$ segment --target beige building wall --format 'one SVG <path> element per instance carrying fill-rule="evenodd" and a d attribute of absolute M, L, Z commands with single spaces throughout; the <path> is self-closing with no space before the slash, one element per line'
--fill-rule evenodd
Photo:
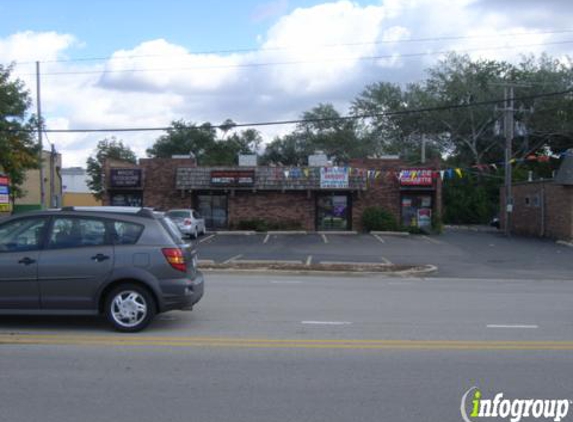
<path fill-rule="evenodd" d="M 63 199 L 62 206 L 102 206 L 102 201 L 98 200 L 90 193 L 79 193 L 67 192 L 63 194 Z"/>
<path fill-rule="evenodd" d="M 52 175 L 51 166 L 51 151 L 43 151 L 43 155 L 44 189 L 45 195 L 44 208 L 49 208 L 61 205 L 62 197 L 62 187 L 60 171 L 62 163 L 61 158 L 61 154 L 57 153 L 55 155 L 53 176 L 54 175 L 54 193 L 57 204 L 50 204 L 50 200 L 52 196 L 51 187 L 52 186 L 51 179 Z M 15 200 L 15 209 L 19 206 L 30 207 L 40 207 L 41 200 L 40 177 L 40 169 L 28 170 L 26 174 L 26 180 L 22 186 L 25 196 Z"/>

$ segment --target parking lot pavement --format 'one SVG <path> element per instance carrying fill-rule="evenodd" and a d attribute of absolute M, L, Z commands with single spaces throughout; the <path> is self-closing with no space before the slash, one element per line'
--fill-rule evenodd
<path fill-rule="evenodd" d="M 281 261 L 305 263 L 389 263 L 401 265 L 437 265 L 438 271 L 435 276 L 443 277 L 529 279 L 533 278 L 573 280 L 573 249 L 545 240 L 514 237 L 506 238 L 500 233 L 448 230 L 441 236 L 402 236 L 359 234 L 289 234 L 223 235 L 207 236 L 199 240 L 199 258 L 206 260 L 212 260 L 218 263 L 234 261 Z"/>

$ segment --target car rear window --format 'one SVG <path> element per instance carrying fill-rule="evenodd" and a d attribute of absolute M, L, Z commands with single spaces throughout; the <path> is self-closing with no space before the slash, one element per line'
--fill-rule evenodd
<path fill-rule="evenodd" d="M 159 217 L 157 219 L 163 227 L 167 232 L 171 238 L 176 244 L 180 244 L 184 242 L 181 236 L 181 233 L 177 227 L 175 223 L 174 223 L 168 218 Z"/>
<path fill-rule="evenodd" d="M 141 225 L 136 223 L 119 221 L 114 222 L 115 239 L 115 243 L 122 245 L 128 245 L 135 244 L 139 238 L 142 232 L 144 227 Z"/>
<path fill-rule="evenodd" d="M 167 216 L 171 218 L 189 218 L 190 214 L 190 212 L 188 211 L 172 211 L 167 213 Z"/>

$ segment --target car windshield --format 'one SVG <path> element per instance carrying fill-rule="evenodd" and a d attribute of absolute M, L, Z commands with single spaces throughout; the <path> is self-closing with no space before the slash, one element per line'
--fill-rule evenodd
<path fill-rule="evenodd" d="M 188 218 L 192 215 L 191 214 L 189 211 L 185 211 L 184 210 L 180 211 L 169 211 L 167 214 L 168 217 L 173 218 Z"/>

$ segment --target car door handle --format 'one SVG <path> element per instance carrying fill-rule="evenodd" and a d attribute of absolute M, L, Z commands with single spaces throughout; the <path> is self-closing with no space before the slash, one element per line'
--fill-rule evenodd
<path fill-rule="evenodd" d="M 101 254 L 94 255 L 96 256 L 91 257 L 92 260 L 99 262 L 109 259 L 110 257 L 106 255 L 99 253 Z"/>
<path fill-rule="evenodd" d="M 28 257 L 27 257 L 20 259 L 18 262 L 19 264 L 30 265 L 36 262 L 35 260 Z"/>

